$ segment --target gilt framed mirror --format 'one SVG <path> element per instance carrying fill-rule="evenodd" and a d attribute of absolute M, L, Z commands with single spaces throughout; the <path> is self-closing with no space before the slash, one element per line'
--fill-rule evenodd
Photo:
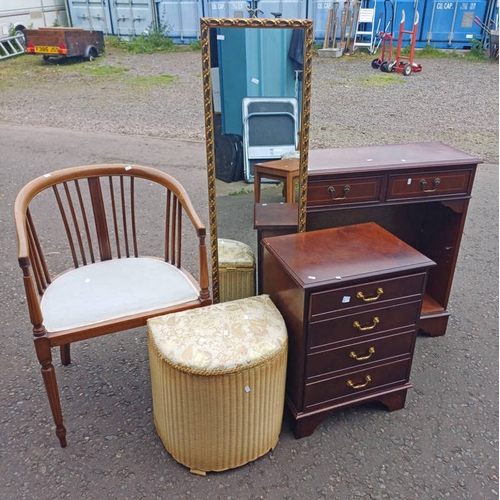
<path fill-rule="evenodd" d="M 298 130 L 295 155 L 299 158 L 298 207 L 298 232 L 305 231 L 306 217 L 307 175 L 312 63 L 313 23 L 311 19 L 255 18 L 201 18 L 200 23 L 207 166 L 210 244 L 212 275 L 212 292 L 214 304 L 219 302 L 219 263 L 218 238 L 227 236 L 221 233 L 218 223 L 216 163 L 216 143 L 222 135 L 241 131 L 242 117 L 245 112 L 242 102 L 248 98 L 282 98 L 290 95 L 298 111 Z M 291 51 L 290 44 L 299 56 L 295 58 Z M 274 127 L 275 131 L 280 132 L 279 127 Z M 244 168 L 250 168 L 247 161 Z M 252 182 L 244 176 L 247 182 Z"/>

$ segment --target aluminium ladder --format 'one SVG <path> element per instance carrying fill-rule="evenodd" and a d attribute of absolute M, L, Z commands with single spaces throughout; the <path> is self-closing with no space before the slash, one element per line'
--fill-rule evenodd
<path fill-rule="evenodd" d="M 25 52 L 24 39 L 24 34 L 20 34 L 18 35 L 4 38 L 0 38 L 0 60 L 3 59 L 14 56 L 19 55 Z"/>
<path fill-rule="evenodd" d="M 375 8 L 360 8 L 357 23 L 353 46 L 353 52 L 359 47 L 368 47 L 370 54 L 375 53 L 374 44 L 374 30 Z M 368 37 L 369 35 L 369 41 L 362 41 Z"/>

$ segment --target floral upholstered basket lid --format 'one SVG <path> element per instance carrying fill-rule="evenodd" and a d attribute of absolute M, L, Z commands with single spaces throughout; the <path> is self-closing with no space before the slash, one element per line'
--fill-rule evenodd
<path fill-rule="evenodd" d="M 268 358 L 283 347 L 287 340 L 287 330 L 282 316 L 268 295 L 261 295 L 185 311 L 149 319 L 148 328 L 152 339 L 161 355 L 169 362 L 178 367 L 201 372 L 224 372 L 238 370 Z"/>
<path fill-rule="evenodd" d="M 219 266 L 255 267 L 255 256 L 250 246 L 244 243 L 235 240 L 218 238 L 218 256 Z"/>

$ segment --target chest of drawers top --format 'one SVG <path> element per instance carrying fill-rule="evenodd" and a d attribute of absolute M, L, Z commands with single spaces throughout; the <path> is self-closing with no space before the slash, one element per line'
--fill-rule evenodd
<path fill-rule="evenodd" d="M 343 148 L 324 149 L 310 150 L 308 160 L 308 176 L 313 177 L 334 174 L 379 171 L 413 169 L 426 169 L 475 165 L 482 163 L 480 159 L 444 144 L 431 142 L 398 144 Z"/>
<path fill-rule="evenodd" d="M 280 263 L 290 277 L 304 290 L 342 287 L 371 278 L 398 273 L 403 274 L 409 270 L 427 269 L 435 263 L 375 223 L 370 222 L 361 224 L 281 236 L 264 239 L 263 245 Z"/>

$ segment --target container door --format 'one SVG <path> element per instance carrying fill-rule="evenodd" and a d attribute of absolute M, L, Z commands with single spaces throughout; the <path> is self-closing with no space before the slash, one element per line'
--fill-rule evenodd
<path fill-rule="evenodd" d="M 420 38 L 422 42 L 438 48 L 470 48 L 472 39 L 481 40 L 481 28 L 473 22 L 476 15 L 483 21 L 487 5 L 487 1 L 481 0 L 472 2 L 459 0 L 450 1 L 435 0 L 426 4 L 424 12 L 422 27 Z"/>
<path fill-rule="evenodd" d="M 111 18 L 113 29 L 113 34 L 124 37 L 141 35 L 153 26 L 154 21 L 152 0 L 113 0 L 110 5 Z"/>
<path fill-rule="evenodd" d="M 200 35 L 200 23 L 199 19 L 203 16 L 201 0 L 160 0 L 157 4 L 158 19 L 161 26 L 167 27 L 169 37 L 178 42 L 187 42 L 199 39 Z"/>
<path fill-rule="evenodd" d="M 67 0 L 69 18 L 71 26 L 88 30 L 92 30 L 103 31 L 104 34 L 108 35 L 113 33 L 108 5 L 108 1 L 96 0 Z"/>

